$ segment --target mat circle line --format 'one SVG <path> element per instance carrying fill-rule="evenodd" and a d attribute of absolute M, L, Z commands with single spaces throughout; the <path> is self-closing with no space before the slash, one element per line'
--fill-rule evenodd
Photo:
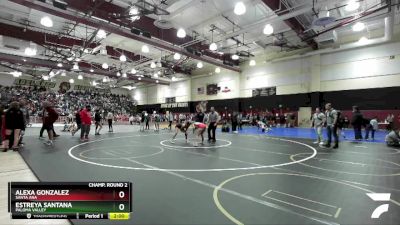
<path fill-rule="evenodd" d="M 310 156 L 297 161 L 292 161 L 284 163 L 279 164 L 258 166 L 246 167 L 225 168 L 217 169 L 173 169 L 153 168 L 135 167 L 112 165 L 94 162 L 79 158 L 72 153 L 77 147 L 92 143 L 101 142 L 101 141 L 119 139 L 124 138 L 146 136 L 152 136 L 150 135 L 134 135 L 132 136 L 128 136 L 108 138 L 100 139 L 82 143 L 71 147 L 68 151 L 68 155 L 72 158 L 81 162 L 93 165 L 112 168 L 133 170 L 152 171 L 180 172 L 209 172 L 232 171 L 238 171 L 259 169 L 266 168 L 271 168 L 284 166 L 296 164 L 303 162 L 315 157 L 317 154 L 317 150 L 313 147 L 307 144 L 297 141 L 279 138 L 269 138 L 277 140 L 284 141 L 304 146 L 312 150 L 314 152 Z"/>
<path fill-rule="evenodd" d="M 141 155 L 129 157 L 124 156 L 118 157 L 88 157 L 83 154 L 83 153 L 97 150 L 102 149 L 109 149 L 109 147 L 104 147 L 88 149 L 83 151 L 79 153 L 79 156 L 86 159 L 101 160 L 113 160 L 124 159 L 128 158 L 129 159 L 133 159 L 149 157 L 160 154 L 164 152 L 164 150 L 162 147 L 156 146 L 147 146 L 149 147 L 156 148 L 160 149 L 160 150 L 154 153 L 149 153 Z M 127 147 L 133 147 L 130 145 L 122 145 L 120 146 L 112 146 L 116 148 Z M 102 152 L 104 152 L 103 150 Z M 107 153 L 106 151 L 105 153 Z"/>
<path fill-rule="evenodd" d="M 214 203 L 220 212 L 231 221 L 236 224 L 239 225 L 244 225 L 244 223 L 240 221 L 236 218 L 223 207 L 219 199 L 219 193 L 221 189 L 223 190 L 225 185 L 230 182 L 241 178 L 250 176 L 267 175 L 285 175 L 290 176 L 307 177 L 312 179 L 316 179 L 334 182 L 335 183 L 341 184 L 355 188 L 366 192 L 367 193 L 374 193 L 371 190 L 348 183 L 345 182 L 323 177 L 316 176 L 304 174 L 288 173 L 251 173 L 249 174 L 245 174 L 232 177 L 227 179 L 214 188 L 213 195 L 213 199 Z M 400 203 L 392 199 L 390 201 L 400 207 Z"/>

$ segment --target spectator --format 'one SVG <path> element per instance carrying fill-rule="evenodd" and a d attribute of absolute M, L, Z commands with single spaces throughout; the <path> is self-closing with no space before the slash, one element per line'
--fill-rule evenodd
<path fill-rule="evenodd" d="M 108 111 L 107 118 L 109 130 L 109 132 L 113 132 L 113 121 L 114 117 L 112 112 L 110 111 L 109 113 Z M 129 120 L 130 120 L 130 121 L 131 126 L 133 122 L 133 116 L 131 116 Z M 132 117 L 132 122 L 131 120 Z"/>
<path fill-rule="evenodd" d="M 44 143 L 50 146 L 53 145 L 54 135 L 53 130 L 54 132 L 54 128 L 53 124 L 58 118 L 59 114 L 55 111 L 50 102 L 43 102 L 43 107 L 44 111 L 43 118 L 43 127 L 46 131 L 47 130 L 49 140 L 46 142 Z"/>
<path fill-rule="evenodd" d="M 172 127 L 172 123 L 174 119 L 173 113 L 170 111 L 169 111 L 168 116 L 168 120 L 169 124 L 168 127 L 171 131 Z"/>
<path fill-rule="evenodd" d="M 316 144 L 320 144 L 322 145 L 324 143 L 322 133 L 322 129 L 324 125 L 325 121 L 325 117 L 324 113 L 321 112 L 319 107 L 317 107 L 312 117 L 312 126 L 315 130 L 317 135 L 317 140 L 313 143 Z"/>
<path fill-rule="evenodd" d="M 5 118 L 6 146 L 8 140 L 8 148 L 12 148 L 15 151 L 19 150 L 18 149 L 18 145 L 21 131 L 24 127 L 24 120 L 23 113 L 20 109 L 19 103 L 15 101 L 10 103 L 10 107 L 9 108 L 5 114 Z"/>
<path fill-rule="evenodd" d="M 400 147 L 400 129 L 395 129 L 390 132 L 390 133 L 386 135 L 385 139 L 386 143 L 389 147 Z"/>
<path fill-rule="evenodd" d="M 360 140 L 362 139 L 362 135 L 361 130 L 362 126 L 365 124 L 363 116 L 360 111 L 358 106 L 353 106 L 353 114 L 351 123 L 353 127 L 354 130 L 355 140 Z"/>
<path fill-rule="evenodd" d="M 91 124 L 92 121 L 90 111 L 91 111 L 91 107 L 89 104 L 85 109 L 81 110 L 80 114 L 81 124 L 82 122 L 81 129 L 81 137 L 80 135 L 81 141 L 87 141 L 89 140 L 88 136 L 90 132 L 90 128 Z"/>
<path fill-rule="evenodd" d="M 387 129 L 389 131 L 391 131 L 393 129 L 393 125 L 394 115 L 392 114 L 388 114 L 387 118 L 386 119 L 387 124 L 388 122 Z"/>
<path fill-rule="evenodd" d="M 366 125 L 366 132 L 365 139 L 368 140 L 369 138 L 369 133 L 371 130 L 371 137 L 373 141 L 374 139 L 375 131 L 378 130 L 378 123 L 376 115 L 375 117 L 368 122 L 370 123 Z"/>
<path fill-rule="evenodd" d="M 344 118 L 343 125 L 343 127 L 344 129 L 348 129 L 350 124 L 350 121 L 346 115 Z"/>
<path fill-rule="evenodd" d="M 210 110 L 211 112 L 209 113 L 208 120 L 208 141 L 215 142 L 216 142 L 216 140 L 215 131 L 216 131 L 219 120 L 219 116 L 217 112 L 216 112 L 214 107 L 211 107 Z M 212 136 L 211 134 L 212 132 Z"/>
<path fill-rule="evenodd" d="M 239 130 L 242 130 L 243 122 L 243 114 L 241 113 L 239 113 L 237 117 Z"/>
<path fill-rule="evenodd" d="M 102 128 L 102 117 L 99 109 L 96 109 L 95 112 L 95 135 L 100 135 L 100 131 Z"/>
<path fill-rule="evenodd" d="M 336 149 L 339 147 L 339 140 L 337 132 L 337 123 L 338 117 L 337 112 L 334 108 L 333 110 L 331 103 L 327 103 L 325 107 L 326 108 L 326 112 L 325 114 L 326 118 L 327 130 L 327 141 L 325 145 L 322 146 L 329 148 L 331 145 L 332 139 L 332 135 L 334 139 L 334 144 L 333 148 Z"/>
<path fill-rule="evenodd" d="M 232 127 L 232 132 L 234 133 L 238 133 L 237 129 L 238 123 L 238 114 L 237 112 L 233 112 L 232 115 L 231 119 Z"/>
<path fill-rule="evenodd" d="M 71 132 L 71 133 L 73 137 L 75 133 L 80 129 L 81 129 L 82 125 L 81 117 L 80 116 L 80 112 L 84 109 L 81 109 L 75 112 L 75 120 L 77 127 L 76 125 L 76 129 Z"/>

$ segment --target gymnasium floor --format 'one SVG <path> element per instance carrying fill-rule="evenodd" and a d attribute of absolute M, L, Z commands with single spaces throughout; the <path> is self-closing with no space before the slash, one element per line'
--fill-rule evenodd
<path fill-rule="evenodd" d="M 46 147 L 37 138 L 38 128 L 30 128 L 25 139 L 26 147 L 19 152 L 40 181 L 133 181 L 133 212 L 131 220 L 123 222 L 72 220 L 72 224 L 394 224 L 399 224 L 400 218 L 400 150 L 391 149 L 379 143 L 361 143 L 343 142 L 338 150 L 324 149 L 312 144 L 313 140 L 302 137 L 273 137 L 266 134 L 246 132 L 238 135 L 232 134 L 218 133 L 217 144 L 207 144 L 197 148 L 185 143 L 181 133 L 175 145 L 168 142 L 172 135 L 169 131 L 163 130 L 157 134 L 153 131 L 139 132 L 136 126 L 115 126 L 115 133 L 110 134 L 106 132 L 86 143 L 80 143 L 77 137 L 72 137 L 66 132 L 56 140 L 54 147 Z M 388 212 L 382 214 L 379 219 L 371 219 L 371 213 L 384 202 L 375 202 L 365 194 L 371 192 L 392 194 Z"/>

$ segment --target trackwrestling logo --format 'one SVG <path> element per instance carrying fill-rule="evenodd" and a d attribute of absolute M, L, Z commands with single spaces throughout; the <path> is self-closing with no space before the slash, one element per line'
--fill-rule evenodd
<path fill-rule="evenodd" d="M 386 202 L 390 201 L 390 193 L 367 193 L 367 194 L 372 200 L 380 202 Z M 379 206 L 372 212 L 371 218 L 376 219 L 380 217 L 383 213 L 388 212 L 389 208 L 389 204 L 383 204 Z"/>

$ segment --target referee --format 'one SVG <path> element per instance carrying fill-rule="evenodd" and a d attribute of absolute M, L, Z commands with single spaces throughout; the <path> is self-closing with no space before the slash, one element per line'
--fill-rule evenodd
<path fill-rule="evenodd" d="M 211 111 L 208 117 L 208 141 L 211 142 L 215 143 L 216 141 L 215 130 L 216 132 L 217 125 L 219 121 L 219 116 L 217 112 L 216 112 L 214 107 L 211 107 L 210 110 Z M 211 133 L 212 131 L 212 135 L 211 137 Z"/>

